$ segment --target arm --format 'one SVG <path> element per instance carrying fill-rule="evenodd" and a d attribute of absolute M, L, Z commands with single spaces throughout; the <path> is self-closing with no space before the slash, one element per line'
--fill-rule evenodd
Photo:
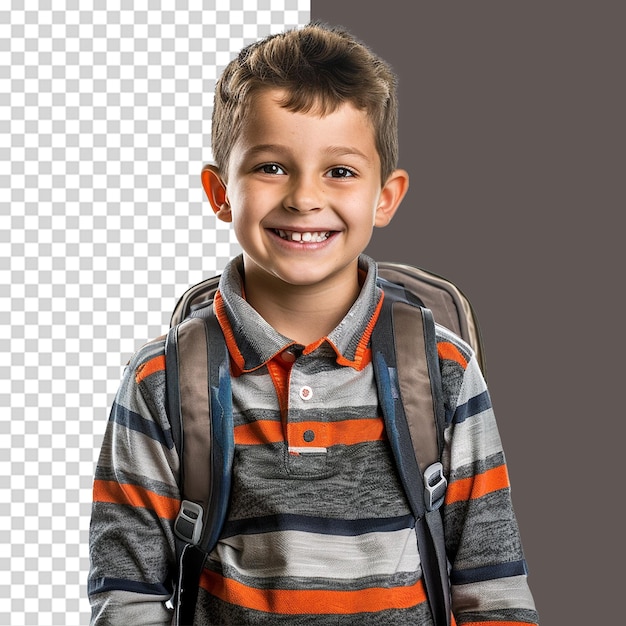
<path fill-rule="evenodd" d="M 89 596 L 92 607 L 92 626 L 132 626 L 170 624 L 173 616 L 163 604 L 172 594 L 171 576 L 175 568 L 175 548 L 172 525 L 180 504 L 177 482 L 178 462 L 165 412 L 165 386 L 163 341 L 157 341 L 141 348 L 127 367 L 112 408 L 95 474 L 90 532 L 90 551 Z"/>
<path fill-rule="evenodd" d="M 447 411 L 446 444 L 443 463 L 450 479 L 443 512 L 447 551 L 451 563 L 452 605 L 457 624 L 537 624 L 534 602 L 527 583 L 527 569 L 510 495 L 510 487 L 504 455 L 487 388 L 475 358 L 465 345 L 449 337 L 449 341 L 439 343 Z"/>

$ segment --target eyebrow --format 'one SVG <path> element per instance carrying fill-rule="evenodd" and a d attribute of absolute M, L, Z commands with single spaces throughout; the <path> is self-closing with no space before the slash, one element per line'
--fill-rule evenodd
<path fill-rule="evenodd" d="M 289 149 L 284 146 L 277 144 L 259 144 L 251 147 L 244 152 L 245 157 L 248 158 L 254 157 L 259 154 L 267 152 L 271 152 L 288 153 Z"/>
<path fill-rule="evenodd" d="M 250 158 L 266 152 L 272 152 L 285 154 L 289 154 L 291 151 L 289 147 L 279 144 L 259 144 L 249 148 L 245 153 L 246 158 Z M 371 160 L 365 153 L 353 146 L 346 146 L 339 145 L 335 146 L 329 146 L 326 151 L 331 156 L 337 157 L 354 155 L 368 162 Z"/>
<path fill-rule="evenodd" d="M 347 156 L 352 155 L 357 156 L 369 162 L 370 158 L 364 153 L 358 149 L 352 146 L 330 146 L 327 151 L 330 155 L 337 156 Z"/>

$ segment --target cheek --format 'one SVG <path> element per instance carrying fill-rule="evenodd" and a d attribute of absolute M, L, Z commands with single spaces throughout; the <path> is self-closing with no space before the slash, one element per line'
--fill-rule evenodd
<path fill-rule="evenodd" d="M 258 231 L 263 217 L 263 213 L 259 208 L 258 203 L 254 201 L 254 197 L 246 194 L 237 193 L 235 197 L 231 197 L 232 217 L 232 226 L 236 235 L 238 240 L 249 240 L 254 232 Z"/>
<path fill-rule="evenodd" d="M 355 228 L 360 227 L 364 229 L 370 228 L 375 225 L 377 212 L 379 201 L 378 197 L 371 193 L 365 193 L 357 197 L 353 198 L 350 202 L 345 205 L 346 209 L 345 214 L 347 219 Z"/>
<path fill-rule="evenodd" d="M 226 194 L 233 209 L 238 211 L 253 212 L 260 204 L 259 200 L 262 200 L 263 196 L 255 184 L 247 181 L 238 181 L 237 183 L 226 187 Z"/>

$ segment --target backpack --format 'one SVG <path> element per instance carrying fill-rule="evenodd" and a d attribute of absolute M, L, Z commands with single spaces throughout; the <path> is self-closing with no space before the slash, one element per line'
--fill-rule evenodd
<path fill-rule="evenodd" d="M 444 278 L 418 268 L 392 263 L 378 263 L 379 285 L 384 291 L 383 307 L 371 338 L 373 366 L 388 439 L 402 484 L 414 517 L 426 591 L 436 626 L 450 626 L 450 590 L 440 507 L 443 502 L 447 485 L 440 459 L 443 448 L 444 412 L 434 319 L 460 336 L 474 349 L 481 368 L 485 374 L 484 353 L 476 316 L 468 300 L 458 288 Z M 217 543 L 228 510 L 234 443 L 229 353 L 211 304 L 220 279 L 216 275 L 188 289 L 179 300 L 173 312 L 165 346 L 166 360 L 167 407 L 173 438 L 181 459 L 181 507 L 174 526 L 177 544 L 178 574 L 173 600 L 176 615 L 175 624 L 192 624 L 197 599 L 199 580 L 207 556 Z M 208 455 L 208 466 L 198 462 Z"/>

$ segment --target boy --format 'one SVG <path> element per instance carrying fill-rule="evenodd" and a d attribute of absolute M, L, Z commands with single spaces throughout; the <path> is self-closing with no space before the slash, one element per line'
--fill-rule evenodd
<path fill-rule="evenodd" d="M 244 253 L 225 268 L 214 306 L 230 352 L 236 444 L 230 504 L 226 526 L 201 575 L 194 624 L 432 624 L 415 536 L 415 524 L 397 476 L 384 431 L 368 342 L 378 316 L 382 294 L 376 283 L 376 264 L 362 254 L 375 228 L 388 225 L 408 188 L 408 174 L 397 168 L 397 107 L 394 77 L 387 65 L 344 31 L 311 25 L 249 45 L 226 69 L 216 87 L 212 133 L 215 164 L 203 169 L 203 183 L 216 217 L 232 224 Z M 173 618 L 167 607 L 176 568 L 172 525 L 180 507 L 179 464 L 165 410 L 163 340 L 144 346 L 131 361 L 115 401 L 96 474 L 91 532 L 90 594 L 93 624 L 169 624 Z M 436 328 L 447 418 L 444 464 L 449 486 L 443 513 L 452 588 L 452 609 L 457 624 L 534 624 L 538 621 L 526 580 L 526 568 L 510 498 L 504 458 L 484 382 L 471 349 L 446 329 Z"/>

